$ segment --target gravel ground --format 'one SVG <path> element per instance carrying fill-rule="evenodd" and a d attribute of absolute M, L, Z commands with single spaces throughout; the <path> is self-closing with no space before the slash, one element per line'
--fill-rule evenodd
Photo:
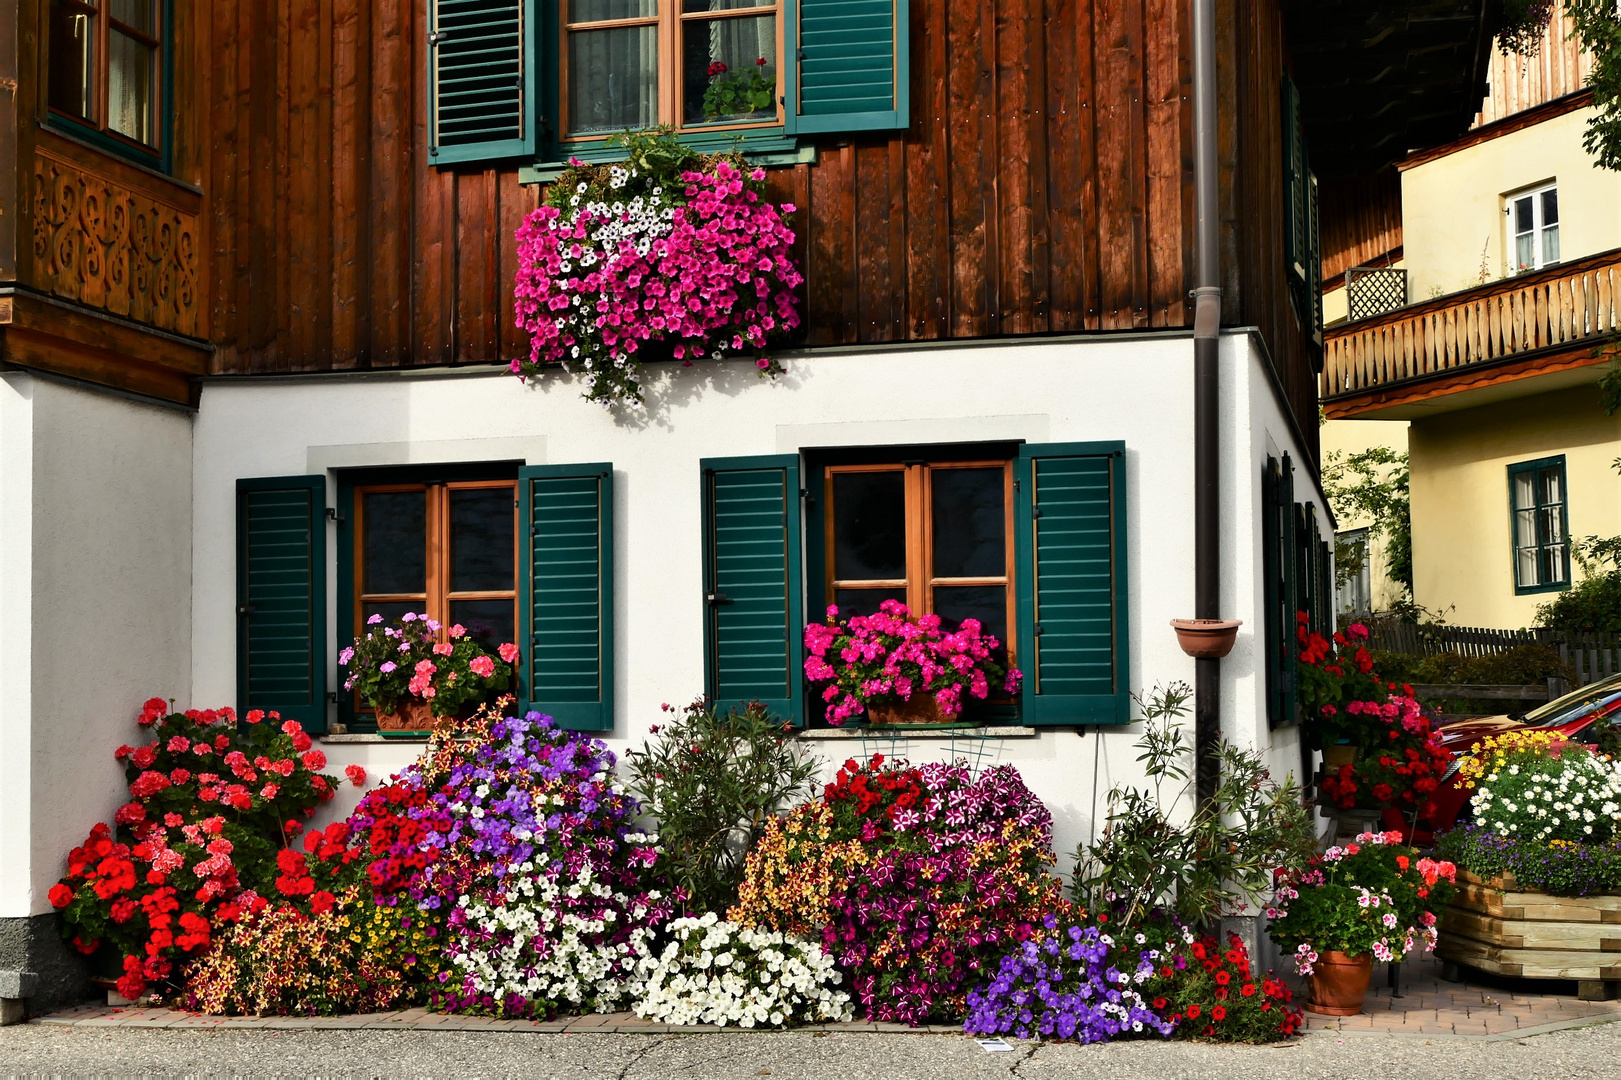
<path fill-rule="evenodd" d="M 810 1034 L 627 1035 L 340 1031 L 180 1031 L 19 1026 L 0 1029 L 0 1076 L 129 1075 L 196 1076 L 443 1076 L 637 1080 L 690 1077 L 711 1080 L 770 1076 L 775 1080 L 882 1078 L 886 1080 L 968 1080 L 1016 1075 L 1023 1080 L 1074 1078 L 1203 1078 L 1207 1077 L 1368 1078 L 1372 1080 L 1570 1080 L 1621 1077 L 1621 1022 L 1508 1041 L 1365 1037 L 1316 1033 L 1287 1045 L 1250 1048 L 1173 1043 L 1130 1042 L 1101 1046 L 1015 1044 L 1013 1053 L 986 1053 L 974 1041 L 956 1035 Z"/>

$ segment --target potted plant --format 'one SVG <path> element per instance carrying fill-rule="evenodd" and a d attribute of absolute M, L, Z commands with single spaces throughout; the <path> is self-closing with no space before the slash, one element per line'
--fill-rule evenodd
<path fill-rule="evenodd" d="M 821 692 L 830 725 L 837 726 L 865 711 L 869 722 L 878 725 L 930 725 L 957 722 L 965 705 L 964 695 L 984 701 L 995 683 L 1007 694 L 1016 694 L 1022 677 L 1017 669 L 1007 670 L 992 657 L 1001 644 L 995 636 L 984 634 L 979 621 L 965 618 L 955 632 L 946 632 L 938 615 L 914 616 L 905 604 L 886 599 L 876 614 L 840 620 L 837 606 L 827 608 L 827 622 L 807 625 L 804 639 L 808 654 L 803 670 L 812 684 L 825 684 Z"/>
<path fill-rule="evenodd" d="M 1438 954 L 1452 970 L 1460 964 L 1511 977 L 1577 979 L 1580 998 L 1608 998 L 1621 980 L 1621 967 L 1612 948 L 1614 923 L 1621 921 L 1621 764 L 1551 731 L 1521 730 L 1490 737 L 1475 745 L 1459 766 L 1465 786 L 1473 791 L 1473 821 L 1447 833 L 1437 842 L 1438 853 L 1458 864 L 1461 887 L 1442 916 Z"/>
<path fill-rule="evenodd" d="M 1426 952 L 1435 949 L 1437 915 L 1451 894 L 1455 871 L 1453 863 L 1425 858 L 1401 843 L 1402 833 L 1392 832 L 1365 832 L 1343 847 L 1336 845 L 1309 861 L 1304 869 L 1279 872 L 1273 908 L 1267 909 L 1273 939 L 1294 952 L 1298 972 L 1308 978 L 1310 997 L 1307 1010 L 1329 1015 L 1356 1015 L 1362 1009 L 1374 960 L 1391 963 L 1422 945 Z"/>
<path fill-rule="evenodd" d="M 338 662 L 349 670 L 344 689 L 358 692 L 361 701 L 375 710 L 379 732 L 403 733 L 432 730 L 443 718 L 460 716 L 510 689 L 518 650 L 511 642 L 500 645 L 495 656 L 488 653 L 458 623 L 445 630 L 439 622 L 424 615 L 408 612 L 393 622 L 385 624 L 380 614 L 369 617 L 365 632 L 340 654 Z"/>

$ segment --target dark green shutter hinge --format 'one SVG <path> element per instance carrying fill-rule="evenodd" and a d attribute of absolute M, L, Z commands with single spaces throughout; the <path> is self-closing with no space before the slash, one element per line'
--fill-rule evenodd
<path fill-rule="evenodd" d="M 1031 512 L 1032 519 L 1038 519 L 1042 517 L 1042 512 L 1039 507 L 1033 506 Z"/>
<path fill-rule="evenodd" d="M 328 507 L 325 510 L 325 518 L 335 523 L 341 527 L 345 522 L 344 516 L 340 514 L 336 508 Z"/>
<path fill-rule="evenodd" d="M 1034 635 L 1038 637 L 1043 635 L 1044 629 L 1042 625 L 1036 622 L 1033 629 Z"/>
<path fill-rule="evenodd" d="M 713 606 L 720 605 L 731 604 L 732 600 L 723 593 L 717 592 L 712 592 L 705 595 L 705 602 Z"/>

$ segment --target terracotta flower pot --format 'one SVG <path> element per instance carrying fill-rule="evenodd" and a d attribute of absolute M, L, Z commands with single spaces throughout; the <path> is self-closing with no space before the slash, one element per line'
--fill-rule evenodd
<path fill-rule="evenodd" d="M 903 700 L 897 697 L 880 702 L 870 702 L 867 707 L 868 724 L 877 726 L 942 725 L 946 720 L 933 693 L 914 693 L 910 700 Z"/>
<path fill-rule="evenodd" d="M 395 711 L 385 712 L 379 709 L 376 714 L 376 721 L 379 732 L 406 732 L 433 731 L 441 721 L 432 714 L 431 705 L 427 702 L 414 699 L 406 699 L 396 704 Z"/>
<path fill-rule="evenodd" d="M 1186 655 L 1200 659 L 1217 659 L 1227 656 L 1235 643 L 1237 630 L 1242 624 L 1241 620 L 1195 619 L 1172 619 L 1171 624 L 1176 632 L 1179 645 Z"/>
<path fill-rule="evenodd" d="M 1356 1015 L 1362 1012 L 1371 976 L 1372 958 L 1370 953 L 1353 957 L 1337 951 L 1323 951 L 1308 978 L 1310 1001 L 1304 1006 L 1307 1011 L 1326 1015 L 1343 1016 Z"/>
<path fill-rule="evenodd" d="M 1354 764 L 1358 760 L 1359 748 L 1349 744 L 1332 744 L 1323 748 L 1323 757 L 1325 767 L 1331 770 L 1337 770 L 1341 765 Z"/>

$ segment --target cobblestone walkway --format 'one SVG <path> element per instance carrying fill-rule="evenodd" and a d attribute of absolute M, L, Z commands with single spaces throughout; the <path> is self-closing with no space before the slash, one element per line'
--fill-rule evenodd
<path fill-rule="evenodd" d="M 1385 969 L 1378 966 L 1363 1014 L 1339 1019 L 1307 1013 L 1306 1030 L 1348 1035 L 1513 1038 L 1621 1018 L 1621 1001 L 1591 1002 L 1575 999 L 1574 985 L 1484 978 L 1461 984 L 1440 980 L 1438 963 L 1428 957 L 1405 966 L 1402 997 L 1396 998 L 1385 984 Z M 266 1017 L 214 1017 L 161 1008 L 88 1005 L 35 1019 L 34 1023 L 82 1028 L 139 1028 L 381 1031 L 386 1030 L 492 1031 L 654 1034 L 717 1032 L 748 1034 L 751 1029 L 705 1025 L 677 1026 L 643 1020 L 627 1012 L 566 1017 L 550 1021 L 506 1020 L 469 1016 L 449 1016 L 417 1008 L 394 1012 L 318 1018 Z M 812 1026 L 800 1030 L 858 1033 L 962 1033 L 959 1025 L 935 1025 L 914 1029 L 898 1024 L 861 1022 Z"/>

